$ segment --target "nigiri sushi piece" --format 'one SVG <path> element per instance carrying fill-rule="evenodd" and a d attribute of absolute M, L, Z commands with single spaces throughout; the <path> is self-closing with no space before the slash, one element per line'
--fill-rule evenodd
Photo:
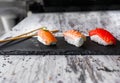
<path fill-rule="evenodd" d="M 72 29 L 72 30 L 65 31 L 63 34 L 64 38 L 66 42 L 75 46 L 78 47 L 82 46 L 85 40 L 86 40 L 86 36 L 85 36 L 80 32 L 76 30 Z"/>
<path fill-rule="evenodd" d="M 37 35 L 38 41 L 39 41 L 45 45 L 52 45 L 56 44 L 57 40 L 53 34 L 48 30 L 44 29 L 40 29 L 39 31 L 38 29 L 38 37 Z"/>
<path fill-rule="evenodd" d="M 96 42 L 101 45 L 107 46 L 108 45 L 116 45 L 116 40 L 114 36 L 108 31 L 102 28 L 95 28 L 97 29 L 90 30 L 89 33 L 90 39 L 95 42 Z"/>

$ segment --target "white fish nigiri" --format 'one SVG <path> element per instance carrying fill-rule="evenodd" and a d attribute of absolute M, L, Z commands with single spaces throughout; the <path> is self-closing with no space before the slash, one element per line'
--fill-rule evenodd
<path fill-rule="evenodd" d="M 77 47 L 78 47 L 82 46 L 85 40 L 86 40 L 86 36 L 85 36 L 80 32 L 76 30 L 72 29 L 72 30 L 65 31 L 63 34 L 65 41 L 70 44 L 75 45 Z"/>

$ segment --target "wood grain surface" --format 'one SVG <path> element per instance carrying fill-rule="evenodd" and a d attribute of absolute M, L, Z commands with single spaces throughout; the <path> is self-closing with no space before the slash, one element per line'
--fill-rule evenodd
<path fill-rule="evenodd" d="M 10 55 L 1 55 L 0 58 L 0 83 L 119 83 L 120 81 L 120 56 L 110 55 L 73 55 L 66 55 L 68 56 L 62 55 L 49 55 L 51 56 L 45 55 L 35 55 L 31 56 L 27 55 L 14 55 L 16 56 Z M 54 35 L 59 36 L 61 36 L 61 32 L 65 31 L 72 28 L 77 29 L 87 35 L 88 35 L 88 30 L 98 27 L 103 27 L 108 30 L 119 40 L 120 40 L 120 22 L 119 24 L 120 18 L 120 11 L 102 11 L 100 12 L 84 12 L 64 13 L 51 13 L 43 14 L 45 13 L 39 14 L 33 14 L 33 15 L 26 18 L 17 25 L 15 26 L 11 32 L 7 33 L 0 38 L 1 39 L 3 39 L 9 37 L 13 37 L 29 31 L 42 26 L 46 26 L 49 30 L 58 29 L 61 31 L 58 33 Z"/>

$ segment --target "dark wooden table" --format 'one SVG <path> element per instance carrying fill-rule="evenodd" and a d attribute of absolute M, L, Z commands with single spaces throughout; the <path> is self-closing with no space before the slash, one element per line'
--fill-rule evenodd
<path fill-rule="evenodd" d="M 31 56 L 27 55 L 1 55 L 0 58 L 0 83 L 119 83 L 120 81 L 120 57 L 118 54 L 117 56 L 113 55 L 66 55 L 68 56 L 62 55 L 35 55 Z M 120 22 L 119 24 L 120 16 L 120 11 L 108 11 L 104 12 L 100 11 L 102 12 L 84 12 L 64 13 L 50 13 L 44 14 L 46 13 L 38 14 L 34 14 L 26 18 L 14 27 L 12 31 L 8 33 L 1 37 L 1 39 L 3 39 L 10 36 L 15 36 L 20 34 L 34 29 L 43 26 L 49 27 L 47 28 L 51 30 L 55 29 L 59 29 L 61 31 L 55 35 L 57 36 L 61 36 L 61 32 L 72 28 L 77 29 L 78 29 L 87 35 L 88 34 L 88 30 L 92 29 L 96 27 L 104 27 L 104 28 L 109 30 L 119 41 L 120 39 Z"/>

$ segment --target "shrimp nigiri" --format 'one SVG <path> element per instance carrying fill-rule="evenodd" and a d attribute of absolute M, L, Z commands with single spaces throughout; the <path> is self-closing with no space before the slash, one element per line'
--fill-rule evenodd
<path fill-rule="evenodd" d="M 77 47 L 78 47 L 82 46 L 85 40 L 86 40 L 86 36 L 85 36 L 80 32 L 76 30 L 67 30 L 69 31 L 65 31 L 63 34 L 65 41 L 70 44 L 75 45 Z"/>
<path fill-rule="evenodd" d="M 45 45 L 51 45 L 56 44 L 57 40 L 53 34 L 48 30 L 44 29 L 40 29 L 39 31 L 38 29 L 38 41 L 39 41 Z"/>
<path fill-rule="evenodd" d="M 108 31 L 102 28 L 97 28 L 93 30 L 91 30 L 89 31 L 89 35 L 91 40 L 98 43 L 99 44 L 106 46 L 107 45 L 116 45 L 116 40 L 114 36 Z"/>

